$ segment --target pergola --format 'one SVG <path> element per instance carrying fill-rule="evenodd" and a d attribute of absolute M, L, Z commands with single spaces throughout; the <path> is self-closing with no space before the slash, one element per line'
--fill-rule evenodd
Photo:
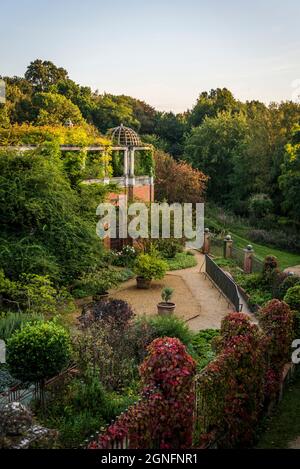
<path fill-rule="evenodd" d="M 149 150 L 149 146 L 142 145 L 141 141 L 137 133 L 132 129 L 120 124 L 120 126 L 110 129 L 107 133 L 113 144 L 111 148 L 114 151 L 122 151 L 124 156 L 123 172 L 123 176 L 110 178 L 106 176 L 100 179 L 87 179 L 85 183 L 95 183 L 99 182 L 106 183 L 113 182 L 117 183 L 123 187 L 143 186 L 148 185 L 153 186 L 153 175 L 145 175 L 136 177 L 134 168 L 135 162 L 135 151 L 145 150 Z M 82 151 L 83 148 L 79 146 L 61 145 L 60 148 L 62 152 L 67 151 Z M 104 146 L 98 146 L 91 146 L 84 148 L 88 152 L 103 152 L 108 149 Z M 14 150 L 25 151 L 34 149 L 37 145 L 23 145 L 16 147 L 8 147 Z M 72 122 L 68 120 L 65 125 L 69 127 L 73 126 Z"/>

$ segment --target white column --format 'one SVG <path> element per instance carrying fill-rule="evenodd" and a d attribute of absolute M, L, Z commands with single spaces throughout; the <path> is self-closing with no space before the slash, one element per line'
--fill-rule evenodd
<path fill-rule="evenodd" d="M 129 173 L 130 177 L 134 177 L 134 149 L 130 149 L 129 153 L 130 155 L 129 162 L 130 160 L 130 166 Z"/>
<path fill-rule="evenodd" d="M 128 176 L 128 150 L 127 147 L 124 151 L 124 176 Z"/>

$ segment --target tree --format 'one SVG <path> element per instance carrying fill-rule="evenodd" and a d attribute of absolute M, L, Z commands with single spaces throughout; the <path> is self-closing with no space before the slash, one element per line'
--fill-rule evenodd
<path fill-rule="evenodd" d="M 179 114 L 177 115 L 171 112 L 167 113 L 159 113 L 157 117 L 157 123 L 155 129 L 155 133 L 166 143 L 165 147 L 167 152 L 171 154 L 172 156 L 177 157 L 181 156 L 183 152 L 183 142 L 184 134 L 186 130 L 186 124 L 183 116 Z"/>
<path fill-rule="evenodd" d="M 84 120 L 80 111 L 79 108 L 68 99 L 62 95 L 50 93 L 38 93 L 34 95 L 34 96 L 32 101 L 37 113 L 36 120 L 37 125 L 51 125 L 64 124 L 69 118 L 73 124 L 82 124 Z"/>
<path fill-rule="evenodd" d="M 41 382 L 56 375 L 68 364 L 71 357 L 71 344 L 69 334 L 63 327 L 53 322 L 39 322 L 34 324 L 27 323 L 22 329 L 15 331 L 7 342 L 7 362 L 10 371 L 13 376 L 23 382 L 31 382 L 29 383 Z"/>
<path fill-rule="evenodd" d="M 298 202 L 300 199 L 300 143 L 291 143 L 286 146 L 286 152 L 284 162 L 282 165 L 281 174 L 279 181 L 283 196 L 283 208 L 294 221 L 300 223 L 300 206 Z M 297 125 L 294 130 L 293 141 L 298 142 L 300 138 L 300 125 Z"/>
<path fill-rule="evenodd" d="M 83 116 L 88 122 L 92 122 L 93 111 L 95 110 L 96 104 L 96 98 L 89 87 L 80 86 L 70 79 L 69 79 L 59 81 L 56 85 L 51 86 L 50 91 L 52 93 L 57 93 L 64 96 L 68 99 L 79 108 Z"/>
<path fill-rule="evenodd" d="M 218 89 L 213 89 L 209 92 L 202 92 L 199 97 L 196 104 L 193 109 L 189 112 L 188 117 L 188 123 L 190 127 L 195 127 L 201 125 L 206 117 L 216 117 L 219 112 L 228 111 L 228 112 L 235 111 L 239 111 L 243 105 L 237 101 L 236 101 L 232 93 L 226 88 L 216 88 Z"/>
<path fill-rule="evenodd" d="M 204 172 L 209 178 L 208 189 L 208 193 L 213 199 L 219 203 L 225 203 L 229 196 L 232 186 L 230 179 L 233 172 L 234 164 L 234 160 L 238 158 L 247 136 L 247 123 L 246 116 L 241 113 L 233 115 L 229 112 L 224 112 L 215 117 L 206 117 L 202 125 L 193 129 L 185 144 L 185 159 L 195 167 Z"/>
<path fill-rule="evenodd" d="M 203 198 L 205 191 L 208 178 L 204 173 L 196 169 L 193 169 L 187 162 L 177 162 L 169 155 L 161 151 L 156 151 L 154 155 L 155 161 L 155 195 L 157 200 L 162 201 L 167 200 L 170 204 L 175 202 L 182 203 L 186 202 L 195 203 L 200 202 Z"/>
<path fill-rule="evenodd" d="M 97 97 L 94 110 L 93 109 L 92 116 L 94 124 L 100 131 L 105 133 L 109 129 L 118 126 L 121 122 L 126 126 L 132 127 L 138 130 L 139 126 L 139 122 L 135 117 L 131 106 L 126 97 L 122 96 L 116 96 L 106 94 Z"/>
<path fill-rule="evenodd" d="M 68 73 L 64 68 L 55 66 L 51 61 L 43 61 L 38 59 L 30 63 L 25 73 L 25 79 L 32 84 L 34 88 L 39 91 L 48 91 L 49 87 L 54 84 L 61 80 L 66 80 L 68 77 Z"/>
<path fill-rule="evenodd" d="M 5 105 L 1 104 L 0 105 L 0 128 L 5 128 L 9 127 L 10 122 L 9 119 L 7 111 L 7 107 Z"/>

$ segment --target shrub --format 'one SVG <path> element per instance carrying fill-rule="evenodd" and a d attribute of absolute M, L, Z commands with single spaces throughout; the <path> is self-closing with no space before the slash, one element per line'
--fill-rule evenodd
<path fill-rule="evenodd" d="M 19 329 L 23 327 L 26 323 L 30 322 L 31 323 L 35 323 L 44 319 L 42 315 L 36 314 L 31 314 L 11 312 L 5 313 L 0 313 L 0 339 L 5 340 L 9 339 L 14 332 Z"/>
<path fill-rule="evenodd" d="M 116 287 L 120 282 L 121 277 L 119 272 L 115 269 L 107 267 L 103 267 L 102 269 L 96 269 L 89 272 L 84 273 L 79 279 L 74 282 L 74 288 L 72 293 L 76 296 L 87 296 L 91 295 L 102 294 L 106 292 L 111 288 Z"/>
<path fill-rule="evenodd" d="M 182 320 L 172 315 L 160 316 L 159 315 L 146 318 L 152 330 L 152 339 L 166 337 L 176 338 L 180 340 L 183 344 L 187 345 L 191 342 L 192 334 L 187 324 Z"/>
<path fill-rule="evenodd" d="M 146 279 L 152 280 L 153 279 L 159 279 L 163 278 L 168 268 L 166 262 L 151 254 L 140 254 L 137 258 L 134 266 L 134 270 L 137 275 Z"/>
<path fill-rule="evenodd" d="M 289 289 L 299 284 L 300 284 L 300 277 L 297 275 L 289 275 L 282 283 L 279 288 L 279 299 L 283 299 Z"/>
<path fill-rule="evenodd" d="M 184 269 L 196 266 L 197 264 L 197 260 L 196 260 L 193 252 L 189 251 L 185 252 L 177 253 L 175 257 L 173 258 L 167 259 L 168 269 L 169 270 L 177 270 Z"/>
<path fill-rule="evenodd" d="M 80 370 L 84 373 L 91 369 L 105 387 L 107 389 L 118 391 L 122 391 L 138 378 L 138 363 L 135 353 L 135 348 L 132 343 L 132 337 L 130 328 L 126 328 L 120 327 L 112 321 L 108 323 L 104 321 L 96 321 L 82 333 L 77 334 L 73 340 L 76 362 Z"/>
<path fill-rule="evenodd" d="M 102 426 L 108 423 L 123 411 L 133 402 L 134 397 L 130 398 L 126 396 L 122 396 L 106 391 L 97 377 L 89 373 L 73 379 L 68 383 L 63 382 L 49 390 L 47 398 L 48 406 L 41 413 L 39 408 L 36 409 L 39 420 L 44 421 L 47 426 L 56 428 L 59 433 L 58 446 L 65 448 L 78 448 L 83 444 L 85 439 L 88 438 Z"/>
<path fill-rule="evenodd" d="M 203 414 L 196 423 L 199 436 L 199 445 L 211 438 L 211 434 L 223 436 L 219 444 L 221 448 L 248 447 L 253 445 L 256 432 L 256 426 L 260 415 L 264 397 L 264 382 L 265 370 L 264 349 L 256 329 L 249 329 L 249 333 L 232 337 L 226 347 L 202 372 L 198 380 L 197 392 L 202 404 Z"/>
<path fill-rule="evenodd" d="M 274 256 L 270 255 L 265 258 L 264 262 L 263 273 L 263 279 L 262 283 L 267 287 L 271 289 L 276 281 L 278 275 L 280 271 L 279 271 L 277 258 Z"/>
<path fill-rule="evenodd" d="M 202 330 L 197 333 L 193 335 L 191 342 L 192 347 L 189 351 L 197 363 L 197 371 L 200 371 L 208 365 L 208 363 L 214 359 L 216 355 L 213 349 L 213 343 L 215 339 L 219 337 L 221 331 L 212 329 L 208 329 L 206 330 Z"/>
<path fill-rule="evenodd" d="M 281 287 L 286 278 L 288 278 L 289 274 L 286 272 L 278 272 L 274 279 L 274 281 L 272 287 L 272 293 L 274 298 L 282 299 L 284 297 L 281 297 L 280 292 Z"/>
<path fill-rule="evenodd" d="M 234 313 L 236 312 L 228 314 L 221 322 L 220 337 L 220 343 L 218 347 L 220 349 L 226 348 L 232 344 L 232 340 L 238 336 L 242 336 L 249 337 L 252 339 L 257 340 L 258 334 L 258 329 L 256 325 L 251 323 L 249 317 L 242 313 Z"/>
<path fill-rule="evenodd" d="M 187 354 L 186 349 L 179 339 L 175 338 L 164 337 L 155 339 L 148 347 L 148 355 L 140 367 L 140 372 L 143 384 L 148 387 L 149 386 L 159 387 L 163 393 L 171 396 L 176 395 L 178 390 L 183 391 L 186 384 L 190 387 L 190 378 L 195 372 L 195 361 Z M 176 382 L 176 386 L 174 386 L 174 377 Z"/>
<path fill-rule="evenodd" d="M 143 397 L 136 405 L 131 407 L 95 441 L 90 444 L 89 448 L 109 448 L 115 442 L 121 442 L 127 436 L 130 442 L 130 448 L 138 449 L 143 448 L 175 449 L 190 448 L 192 444 L 194 391 L 193 380 L 195 372 L 195 361 L 188 355 L 184 346 L 179 340 L 166 337 L 152 342 L 148 348 L 149 353 L 140 368 L 141 375 L 144 386 Z"/>
<path fill-rule="evenodd" d="M 296 233 L 295 235 L 289 233 L 287 237 L 286 232 L 260 229 L 256 229 L 248 231 L 247 236 L 251 241 L 262 244 L 275 246 L 275 247 L 297 253 L 300 251 L 300 242 L 299 237 Z"/>
<path fill-rule="evenodd" d="M 27 324 L 20 330 L 15 331 L 11 337 L 7 342 L 7 362 L 12 375 L 21 381 L 28 382 L 35 382 L 42 381 L 59 373 L 69 362 L 71 355 L 71 347 L 69 335 L 65 329 L 54 322 L 40 322 L 36 324 Z"/>
<path fill-rule="evenodd" d="M 157 249 L 163 257 L 168 259 L 170 258 L 174 258 L 177 253 L 182 252 L 183 248 L 181 243 L 180 240 L 172 238 L 164 239 L 166 238 L 162 238 L 158 240 L 157 240 L 155 244 L 155 245 Z"/>
<path fill-rule="evenodd" d="M 71 298 L 65 289 L 58 290 L 58 289 L 54 287 L 53 283 L 48 276 L 42 276 L 34 274 L 22 274 L 19 281 L 12 281 L 4 276 L 3 270 L 0 270 L 0 293 L 3 297 L 4 303 L 10 306 L 29 313 L 32 313 L 52 315 L 56 313 L 60 307 L 71 303 Z"/>
<path fill-rule="evenodd" d="M 135 248 L 132 246 L 127 245 L 123 247 L 121 251 L 117 252 L 118 251 L 112 251 L 112 261 L 113 265 L 119 266 L 122 267 L 132 267 L 137 256 L 137 252 Z"/>
<path fill-rule="evenodd" d="M 267 255 L 264 261 L 264 265 L 263 269 L 264 273 L 267 273 L 273 270 L 278 268 L 278 261 L 276 257 L 271 255 Z"/>
<path fill-rule="evenodd" d="M 288 289 L 288 290 L 284 297 L 284 301 L 289 305 L 292 310 L 300 311 L 300 284 L 296 284 L 296 285 Z"/>
<path fill-rule="evenodd" d="M 272 366 L 276 373 L 281 373 L 282 368 L 286 362 L 290 360 L 290 350 L 293 333 L 293 314 L 288 305 L 284 302 L 274 299 L 267 303 L 267 304 L 260 312 L 259 318 L 261 327 L 269 340 L 268 352 Z"/>
<path fill-rule="evenodd" d="M 103 321 L 111 324 L 115 324 L 117 328 L 118 327 L 124 328 L 128 323 L 135 315 L 130 305 L 126 302 L 122 300 L 116 299 L 106 299 L 99 301 L 95 302 L 87 306 L 81 318 L 81 323 L 86 326 L 87 326 L 96 321 Z"/>
<path fill-rule="evenodd" d="M 273 203 L 271 199 L 265 194 L 255 194 L 250 198 L 249 203 L 249 210 L 251 215 L 254 219 L 258 218 L 262 218 L 269 214 L 273 209 Z"/>

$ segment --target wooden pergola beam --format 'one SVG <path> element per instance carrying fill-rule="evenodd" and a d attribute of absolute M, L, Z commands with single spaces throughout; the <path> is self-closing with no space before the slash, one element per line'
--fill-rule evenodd
<path fill-rule="evenodd" d="M 124 146 L 114 146 L 110 147 L 100 146 L 93 146 L 85 147 L 73 146 L 61 145 L 60 148 L 61 151 L 80 151 L 84 150 L 94 152 L 100 151 L 98 152 L 104 151 L 110 148 L 115 151 L 124 151 L 128 149 L 128 147 Z M 36 149 L 39 146 L 35 145 L 22 145 L 20 146 L 9 146 L 5 147 L 5 146 L 0 147 L 1 148 L 7 148 L 8 150 L 17 151 L 27 151 Z M 151 148 L 149 147 L 144 147 L 140 146 L 138 147 L 132 147 L 133 150 L 148 150 Z"/>

